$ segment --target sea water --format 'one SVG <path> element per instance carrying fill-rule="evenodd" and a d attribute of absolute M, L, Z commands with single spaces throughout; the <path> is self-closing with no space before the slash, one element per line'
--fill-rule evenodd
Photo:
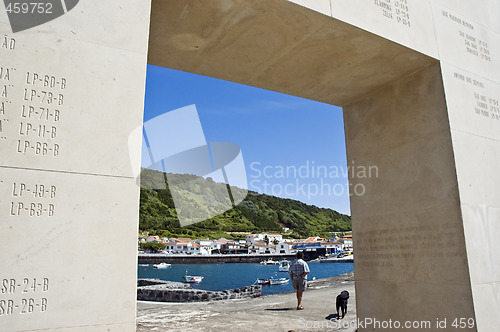
<path fill-rule="evenodd" d="M 154 268 L 153 264 L 141 265 L 138 266 L 138 278 L 154 278 L 162 280 L 171 281 L 183 282 L 182 276 L 186 274 L 193 276 L 203 276 L 204 278 L 202 282 L 198 284 L 193 284 L 193 288 L 207 290 L 218 291 L 237 288 L 254 284 L 258 278 L 265 279 L 272 277 L 284 277 L 289 278 L 288 272 L 278 272 L 278 265 L 261 265 L 257 263 L 229 263 L 225 264 L 172 264 L 171 268 L 161 269 Z M 353 263 L 321 263 L 317 262 L 309 262 L 310 272 L 308 276 L 308 280 L 332 277 L 354 271 Z M 263 285 L 263 295 L 267 295 L 291 291 L 293 290 L 291 282 L 280 285 Z"/>

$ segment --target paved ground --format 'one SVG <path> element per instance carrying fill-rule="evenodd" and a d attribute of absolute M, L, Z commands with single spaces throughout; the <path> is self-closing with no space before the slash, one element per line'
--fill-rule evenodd
<path fill-rule="evenodd" d="M 311 282 L 311 286 L 304 294 L 303 302 L 304 310 L 296 310 L 296 300 L 295 293 L 290 293 L 266 296 L 252 299 L 230 300 L 195 303 L 178 303 L 138 302 L 137 325 L 137 332 L 157 331 L 260 331 L 355 331 L 355 300 L 354 279 L 353 272 L 339 277 L 318 280 Z M 335 304 L 335 298 L 343 290 L 348 290 L 350 294 L 348 313 L 344 319 L 340 321 L 336 319 Z"/>

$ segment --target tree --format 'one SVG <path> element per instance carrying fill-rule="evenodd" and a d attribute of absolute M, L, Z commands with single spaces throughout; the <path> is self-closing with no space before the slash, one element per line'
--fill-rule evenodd
<path fill-rule="evenodd" d="M 140 243 L 140 248 L 146 251 L 160 252 L 161 251 L 165 249 L 165 245 L 164 244 L 152 241 L 153 242 L 150 242 Z"/>

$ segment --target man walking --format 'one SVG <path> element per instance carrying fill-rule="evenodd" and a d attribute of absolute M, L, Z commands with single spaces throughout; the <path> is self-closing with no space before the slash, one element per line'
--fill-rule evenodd
<path fill-rule="evenodd" d="M 307 286 L 307 275 L 310 271 L 307 263 L 303 259 L 304 255 L 302 251 L 298 251 L 296 255 L 296 260 L 293 261 L 290 266 L 289 271 L 293 286 L 296 290 L 297 300 L 297 310 L 302 310 L 305 308 L 301 305 L 302 299 L 302 295 Z"/>

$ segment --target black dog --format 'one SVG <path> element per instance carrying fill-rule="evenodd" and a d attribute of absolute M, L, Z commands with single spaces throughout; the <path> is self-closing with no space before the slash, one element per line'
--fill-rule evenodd
<path fill-rule="evenodd" d="M 336 301 L 337 319 L 340 319 L 339 309 L 341 309 L 342 313 L 342 319 L 344 318 L 346 313 L 347 313 L 347 307 L 349 296 L 349 292 L 344 290 L 337 296 Z"/>

